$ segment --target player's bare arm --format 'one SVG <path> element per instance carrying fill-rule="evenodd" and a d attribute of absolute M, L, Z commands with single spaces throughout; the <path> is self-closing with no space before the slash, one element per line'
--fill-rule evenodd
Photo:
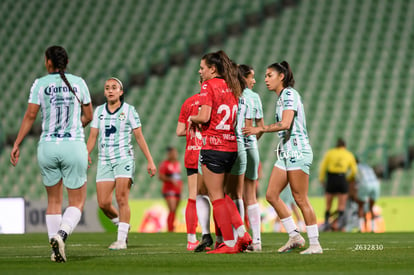
<path fill-rule="evenodd" d="M 92 121 L 93 117 L 93 110 L 92 105 L 93 104 L 90 103 L 82 105 L 82 114 L 81 118 L 82 126 L 85 127 Z"/>
<path fill-rule="evenodd" d="M 148 146 L 143 135 L 141 127 L 139 127 L 133 130 L 135 138 L 141 150 L 146 158 L 148 163 L 147 168 L 148 174 L 152 177 L 155 175 L 157 170 L 152 157 L 149 150 Z"/>
<path fill-rule="evenodd" d="M 292 110 L 286 110 L 284 111 L 283 112 L 283 117 L 282 121 L 269 125 L 264 125 L 260 127 L 246 127 L 242 129 L 243 133 L 244 134 L 249 136 L 250 135 L 261 135 L 262 133 L 271 132 L 276 132 L 290 129 L 294 116 L 295 112 Z"/>
<path fill-rule="evenodd" d="M 22 123 L 17 137 L 14 143 L 13 149 L 12 149 L 10 157 L 10 160 L 13 166 L 16 166 L 18 162 L 20 153 L 19 148 L 19 147 L 23 140 L 30 130 L 37 116 L 37 114 L 40 108 L 40 105 L 29 103 L 25 114 Z"/>
<path fill-rule="evenodd" d="M 185 123 L 179 122 L 177 123 L 176 134 L 178 136 L 186 136 L 186 127 Z"/>

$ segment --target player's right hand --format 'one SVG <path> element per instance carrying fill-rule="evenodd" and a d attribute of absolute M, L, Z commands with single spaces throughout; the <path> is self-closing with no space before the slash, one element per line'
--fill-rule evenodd
<path fill-rule="evenodd" d="M 90 154 L 88 154 L 88 167 L 89 169 L 92 163 L 92 160 L 90 156 Z"/>
<path fill-rule="evenodd" d="M 10 156 L 10 160 L 13 166 L 16 166 L 18 162 L 20 153 L 19 147 L 15 145 L 12 150 Z"/>

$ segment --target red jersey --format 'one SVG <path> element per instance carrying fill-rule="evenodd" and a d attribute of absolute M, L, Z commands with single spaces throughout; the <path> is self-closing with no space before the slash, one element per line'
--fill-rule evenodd
<path fill-rule="evenodd" d="M 181 193 L 182 185 L 183 185 L 181 177 L 181 166 L 179 161 L 173 162 L 167 161 L 169 160 L 164 160 L 160 165 L 159 173 L 171 177 L 176 180 L 178 180 L 176 184 L 170 181 L 164 181 L 163 183 L 162 192 L 163 194 L 172 193 L 177 194 L 177 195 Z"/>
<path fill-rule="evenodd" d="M 203 125 L 202 130 L 203 143 L 202 148 L 204 150 L 212 150 L 230 152 L 237 152 L 237 143 L 235 133 L 235 128 L 237 120 L 238 102 L 230 89 L 222 78 L 214 78 L 203 82 L 200 94 L 200 105 L 207 105 L 211 107 L 211 116 L 209 122 Z"/>
<path fill-rule="evenodd" d="M 184 163 L 186 168 L 198 169 L 198 165 L 199 153 L 201 148 L 202 142 L 202 135 L 198 129 L 191 128 L 190 131 L 186 131 L 186 147 L 184 159 Z M 181 108 L 179 117 L 178 121 L 185 124 L 186 130 L 188 127 L 188 120 L 189 116 L 196 115 L 198 114 L 200 105 L 199 98 L 199 94 L 195 94 L 187 99 L 183 104 Z"/>

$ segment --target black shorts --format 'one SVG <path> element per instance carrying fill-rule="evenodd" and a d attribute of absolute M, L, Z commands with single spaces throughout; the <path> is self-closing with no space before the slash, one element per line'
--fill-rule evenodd
<path fill-rule="evenodd" d="M 201 150 L 200 153 L 200 160 L 201 164 L 206 165 L 207 168 L 211 171 L 218 174 L 227 173 L 229 173 L 234 163 L 237 158 L 237 152 L 227 152 L 211 150 Z"/>
<path fill-rule="evenodd" d="M 190 175 L 196 174 L 198 173 L 198 169 L 192 168 L 186 168 L 187 174 L 187 176 L 192 176 Z"/>
<path fill-rule="evenodd" d="M 174 197 L 178 199 L 182 198 L 181 197 L 181 194 L 174 192 L 165 192 L 167 193 L 163 193 L 163 197 L 165 198 Z"/>
<path fill-rule="evenodd" d="M 341 193 L 339 194 L 344 194 L 348 193 L 349 189 L 349 185 L 346 179 L 346 175 L 342 173 L 338 174 L 339 173 L 328 173 L 327 176 L 326 193 L 332 194 Z"/>

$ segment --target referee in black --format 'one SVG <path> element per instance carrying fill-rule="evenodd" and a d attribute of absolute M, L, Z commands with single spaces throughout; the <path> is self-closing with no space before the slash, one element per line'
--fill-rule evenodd
<path fill-rule="evenodd" d="M 352 181 L 357 173 L 357 164 L 354 155 L 346 149 L 346 143 L 342 138 L 338 138 L 336 147 L 328 151 L 325 155 L 321 164 L 319 178 L 321 184 L 325 186 L 325 191 L 326 205 L 324 231 L 330 229 L 330 226 L 328 220 L 330 216 L 330 211 L 334 197 L 338 195 L 338 206 L 337 210 L 339 215 L 338 218 L 338 230 L 342 230 L 346 223 L 344 214 L 346 203 L 348 198 L 349 182 Z"/>

